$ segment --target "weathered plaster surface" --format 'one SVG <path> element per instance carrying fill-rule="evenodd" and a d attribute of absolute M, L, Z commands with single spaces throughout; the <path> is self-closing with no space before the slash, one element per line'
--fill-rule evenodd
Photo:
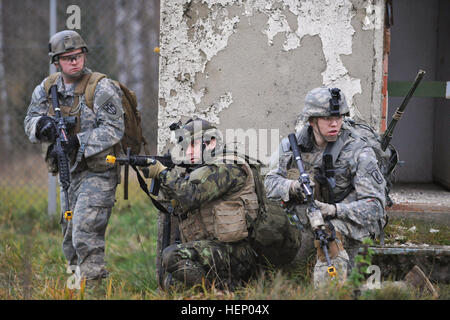
<path fill-rule="evenodd" d="M 363 119 L 374 125 L 379 121 L 379 113 L 369 111 L 380 102 L 381 74 L 382 32 L 373 32 L 382 28 L 384 0 L 219 0 L 167 0 L 161 2 L 161 35 L 159 130 L 158 147 L 161 152 L 169 138 L 168 126 L 182 116 L 198 115 L 217 124 L 233 122 L 229 119 L 235 117 L 238 124 L 243 111 L 265 114 L 270 124 L 246 122 L 246 125 L 268 128 L 274 125 L 270 117 L 283 110 L 283 106 L 295 106 L 296 110 L 290 112 L 298 113 L 301 109 L 301 98 L 309 89 L 322 84 L 341 88 L 349 101 L 352 115 Z M 360 33 L 371 34 L 371 52 L 373 59 L 368 67 L 366 62 L 363 66 L 351 59 L 354 45 L 355 29 Z M 297 66 L 297 61 L 301 61 L 302 72 L 291 74 Z M 259 41 L 258 32 L 266 37 L 266 46 Z M 361 99 L 363 87 L 370 93 L 368 98 Z M 279 128 L 284 126 L 283 121 L 273 117 Z M 320 82 L 307 80 L 317 78 L 317 72 L 322 77 Z M 271 105 L 265 105 L 265 101 L 271 101 L 272 96 L 277 97 Z M 308 87 L 297 89 L 293 81 Z M 253 105 L 261 95 L 263 100 L 259 105 Z M 365 77 L 353 76 L 355 69 Z M 291 95 L 299 102 L 290 102 Z M 249 71 L 248 65 L 259 69 Z M 260 58 L 256 64 L 251 58 Z M 321 42 L 312 41 L 316 36 Z M 352 65 L 348 66 L 345 61 L 351 61 Z M 239 64 L 243 73 L 236 69 Z M 308 64 L 315 67 L 308 70 Z M 239 104 L 232 108 L 233 103 Z"/>
<path fill-rule="evenodd" d="M 160 44 L 161 48 L 160 69 L 160 87 L 159 94 L 160 104 L 158 116 L 158 151 L 161 152 L 170 137 L 169 125 L 180 119 L 181 115 L 188 116 L 198 115 L 218 124 L 218 114 L 232 103 L 232 96 L 230 92 L 224 92 L 208 110 L 200 114 L 195 110 L 202 97 L 205 91 L 194 91 L 193 86 L 196 78 L 196 74 L 204 71 L 206 64 L 212 57 L 225 48 L 229 37 L 234 31 L 234 27 L 239 20 L 237 16 L 229 18 L 226 8 L 222 7 L 210 11 L 206 17 L 200 18 L 189 28 L 187 23 L 188 7 L 192 1 L 186 0 L 171 0 L 162 2 L 161 9 L 161 33 Z M 225 4 L 231 1 L 216 1 Z"/>

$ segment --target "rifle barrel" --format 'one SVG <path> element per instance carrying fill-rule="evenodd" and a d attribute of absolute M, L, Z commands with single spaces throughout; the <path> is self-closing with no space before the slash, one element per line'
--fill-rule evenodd
<path fill-rule="evenodd" d="M 417 88 L 420 82 L 425 74 L 425 70 L 419 70 L 412 85 L 404 99 L 401 104 L 396 110 L 388 127 L 383 136 L 381 143 L 382 150 L 385 151 L 391 140 L 393 136 L 393 132 L 395 127 L 397 123 L 401 118 L 406 107 Z"/>
<path fill-rule="evenodd" d="M 294 133 L 292 133 L 288 135 L 289 142 L 291 146 L 292 152 L 293 150 L 293 155 L 297 165 L 300 172 L 299 182 L 300 182 L 308 201 L 312 203 L 309 205 L 311 205 L 315 207 L 314 200 L 313 202 L 313 197 L 312 188 L 311 188 L 308 174 L 305 171 L 302 160 L 299 148 L 298 147 L 298 141 Z"/>
<path fill-rule="evenodd" d="M 292 133 L 288 135 L 289 142 L 291 146 L 292 152 L 293 150 L 293 155 L 296 162 L 299 170 L 301 174 L 305 172 L 302 161 L 301 156 L 301 155 L 297 146 L 298 146 L 298 142 L 296 137 L 294 133 Z"/>
<path fill-rule="evenodd" d="M 156 161 L 153 157 L 146 156 L 142 156 L 132 155 L 126 158 L 117 158 L 116 157 L 115 162 L 119 164 L 129 164 L 139 166 L 141 167 L 153 165 L 157 162 Z"/>

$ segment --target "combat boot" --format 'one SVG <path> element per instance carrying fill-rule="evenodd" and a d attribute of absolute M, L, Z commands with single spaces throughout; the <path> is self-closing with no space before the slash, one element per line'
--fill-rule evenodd
<path fill-rule="evenodd" d="M 426 292 L 430 294 L 435 298 L 436 298 L 440 297 L 437 291 L 434 287 L 421 269 L 416 265 L 406 274 L 406 275 L 404 279 L 406 283 L 413 287 L 418 289 L 420 293 L 422 293 Z"/>

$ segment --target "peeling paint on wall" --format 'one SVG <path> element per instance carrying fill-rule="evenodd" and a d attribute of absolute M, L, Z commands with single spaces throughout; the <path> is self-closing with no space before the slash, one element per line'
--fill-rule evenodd
<path fill-rule="evenodd" d="M 189 116 L 199 115 L 196 108 L 204 93 L 202 90 L 196 93 L 193 89 L 197 73 L 204 71 L 206 63 L 220 51 L 225 48 L 230 35 L 234 33 L 235 26 L 239 20 L 237 16 L 229 18 L 227 10 L 222 6 L 209 11 L 206 17 L 199 18 L 192 26 L 188 27 L 187 21 L 188 9 L 192 2 L 188 0 L 162 1 L 161 8 L 161 36 L 160 40 L 161 52 L 160 62 L 159 97 L 160 104 L 158 118 L 158 152 L 162 152 L 170 137 L 169 125 L 177 121 L 183 116 Z M 232 103 L 231 93 L 225 93 L 205 112 L 200 115 L 216 124 L 219 120 L 218 114 Z M 208 9 L 216 2 L 222 5 L 233 1 L 208 1 Z"/>
<path fill-rule="evenodd" d="M 362 29 L 367 31 L 372 30 L 378 32 L 374 32 L 374 55 L 372 67 L 372 82 L 371 105 L 374 106 L 381 106 L 382 100 L 381 92 L 382 90 L 382 69 L 381 67 L 383 59 L 384 25 L 383 26 L 384 20 L 385 8 L 383 0 L 369 0 L 366 9 L 366 15 L 363 21 Z M 368 121 L 374 128 L 378 128 L 381 121 L 382 113 L 381 109 L 372 108 L 371 117 Z"/>
<path fill-rule="evenodd" d="M 354 95 L 362 93 L 361 79 L 352 77 L 341 57 L 352 55 L 352 48 L 355 31 L 352 22 L 358 10 L 363 11 L 362 19 L 359 24 L 362 30 L 368 31 L 382 28 L 384 0 L 193 0 L 163 0 L 161 4 L 161 24 L 160 93 L 158 145 L 159 153 L 164 149 L 170 135 L 167 128 L 173 122 L 177 121 L 183 116 L 199 116 L 220 124 L 220 113 L 231 106 L 233 102 L 233 93 L 229 90 L 220 93 L 208 107 L 198 108 L 208 88 L 194 89 L 197 76 L 202 73 L 205 80 L 210 76 L 205 73 L 205 67 L 220 52 L 226 50 L 230 37 L 238 37 L 237 29 L 242 18 L 244 22 L 250 24 L 252 16 L 264 14 L 268 21 L 260 32 L 266 36 L 268 46 L 274 46 L 276 37 L 283 37 L 284 41 L 279 50 L 288 53 L 301 47 L 304 36 L 319 37 L 322 44 L 322 53 L 325 58 L 326 66 L 322 73 L 322 84 L 340 88 L 345 94 L 349 103 L 351 115 L 359 117 L 359 111 L 354 104 Z M 375 57 L 370 78 L 376 79 L 381 74 L 380 61 L 375 60 L 381 57 L 379 48 L 375 48 Z M 382 76 L 377 83 L 374 79 L 374 84 L 369 84 L 371 91 L 371 101 L 376 104 Z M 376 114 L 371 124 L 379 120 Z M 380 36 L 375 39 L 380 47 Z M 292 16 L 297 23 L 294 27 Z"/>
<path fill-rule="evenodd" d="M 380 19 L 382 12 L 383 8 L 383 4 L 381 1 L 373 0 L 368 0 L 367 2 L 366 11 L 366 15 L 364 19 L 363 20 L 363 24 L 362 29 L 365 30 L 381 29 L 382 25 L 382 19 Z"/>

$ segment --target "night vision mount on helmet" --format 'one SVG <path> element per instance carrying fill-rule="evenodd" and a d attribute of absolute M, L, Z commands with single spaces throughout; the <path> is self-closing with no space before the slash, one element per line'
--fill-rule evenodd
<path fill-rule="evenodd" d="M 181 121 L 174 123 L 170 126 L 170 130 L 175 131 L 177 143 L 181 144 L 190 143 L 195 140 L 202 139 L 203 143 L 211 141 L 212 138 L 216 139 L 216 143 L 222 142 L 222 136 L 219 130 L 213 124 L 206 120 L 197 117 L 193 117 L 186 121 L 184 125 L 181 124 Z"/>
<path fill-rule="evenodd" d="M 305 98 L 305 106 L 301 114 L 301 119 L 305 124 L 310 118 L 317 117 L 324 117 L 344 115 L 349 115 L 349 108 L 344 94 L 342 94 L 340 89 L 336 88 L 330 89 L 324 86 L 313 89 L 308 93 Z"/>

